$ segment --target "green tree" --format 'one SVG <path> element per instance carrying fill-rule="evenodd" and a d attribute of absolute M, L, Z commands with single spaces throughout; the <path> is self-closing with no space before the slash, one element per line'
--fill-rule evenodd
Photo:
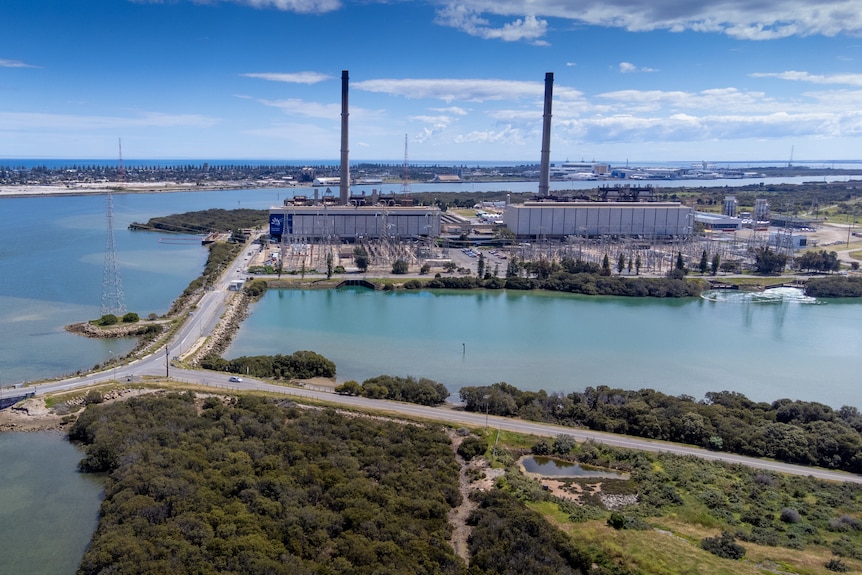
<path fill-rule="evenodd" d="M 679 251 L 676 260 L 675 267 L 676 268 L 674 269 L 682 271 L 684 274 L 686 270 L 684 260 L 682 255 Z"/>
<path fill-rule="evenodd" d="M 520 274 L 520 265 L 516 256 L 512 256 L 508 261 L 507 265 L 506 274 L 506 278 L 518 277 Z"/>
<path fill-rule="evenodd" d="M 710 274 L 713 276 L 717 275 L 721 262 L 720 254 L 717 251 L 712 257 Z"/>
<path fill-rule="evenodd" d="M 636 257 L 635 264 L 636 275 L 639 275 L 642 264 L 641 258 L 639 253 Z"/>
<path fill-rule="evenodd" d="M 331 252 L 326 254 L 326 264 L 327 270 L 326 274 L 328 280 L 333 276 L 333 257 Z"/>
<path fill-rule="evenodd" d="M 135 323 L 139 321 L 139 317 L 137 313 L 133 312 L 128 312 L 122 316 L 122 323 Z"/>
<path fill-rule="evenodd" d="M 477 278 L 483 278 L 485 273 L 485 269 L 486 265 L 484 253 L 480 252 L 478 257 L 477 268 Z"/>
<path fill-rule="evenodd" d="M 705 275 L 709 268 L 709 263 L 707 253 L 705 248 L 702 253 L 698 267 L 701 275 Z"/>
<path fill-rule="evenodd" d="M 600 270 L 600 275 L 605 276 L 611 276 L 611 271 L 608 254 L 606 253 L 603 258 L 602 263 L 601 272 Z"/>
<path fill-rule="evenodd" d="M 767 246 L 765 247 L 757 247 L 754 251 L 756 273 L 767 274 L 779 273 L 784 270 L 787 260 L 786 256 L 777 252 L 773 251 Z"/>
<path fill-rule="evenodd" d="M 621 274 L 625 268 L 625 264 L 626 260 L 624 253 L 621 252 L 618 257 L 617 266 L 617 271 Z"/>
<path fill-rule="evenodd" d="M 368 254 L 366 250 L 363 246 L 356 246 L 353 251 L 354 259 L 355 264 L 360 271 L 363 272 L 367 271 L 369 264 L 369 258 Z"/>

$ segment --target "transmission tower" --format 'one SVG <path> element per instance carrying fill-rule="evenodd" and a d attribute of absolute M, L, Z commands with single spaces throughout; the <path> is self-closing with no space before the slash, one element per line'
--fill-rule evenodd
<path fill-rule="evenodd" d="M 117 257 L 113 221 L 113 202 L 112 195 L 109 191 L 106 195 L 106 240 L 101 301 L 101 315 L 111 314 L 120 315 L 126 313 L 122 284 Z M 122 182 L 124 174 L 122 166 L 122 151 L 120 142 L 120 152 L 118 170 L 118 178 Z"/>
<path fill-rule="evenodd" d="M 118 182 L 123 183 L 125 179 L 125 173 L 123 164 L 122 149 L 122 144 L 121 139 L 118 139 L 119 154 L 118 165 Z"/>
<path fill-rule="evenodd" d="M 406 194 L 410 192 L 409 175 L 408 150 L 408 136 L 409 135 L 405 134 L 404 153 L 404 159 L 402 177 L 402 193 Z"/>

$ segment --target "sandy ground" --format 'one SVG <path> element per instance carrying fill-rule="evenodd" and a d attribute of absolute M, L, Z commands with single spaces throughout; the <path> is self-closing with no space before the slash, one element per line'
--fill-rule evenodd
<path fill-rule="evenodd" d="M 6 409 L 0 410 L 0 432 L 9 431 L 25 432 L 36 431 L 64 431 L 70 420 L 69 415 L 74 416 L 81 412 L 85 407 L 83 399 L 88 390 L 82 389 L 80 396 L 51 408 L 46 407 L 45 398 L 41 396 L 26 399 Z M 104 402 L 108 403 L 127 399 L 138 395 L 163 392 L 157 389 L 130 388 L 110 390 L 104 397 Z"/>

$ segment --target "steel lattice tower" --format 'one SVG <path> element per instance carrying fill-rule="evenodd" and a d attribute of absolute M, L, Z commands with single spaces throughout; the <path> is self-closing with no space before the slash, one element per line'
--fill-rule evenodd
<path fill-rule="evenodd" d="M 406 194 L 410 193 L 409 173 L 408 150 L 408 134 L 405 134 L 404 155 L 403 169 L 402 176 L 402 193 Z"/>
<path fill-rule="evenodd" d="M 106 242 L 103 275 L 101 302 L 101 315 L 112 314 L 120 316 L 126 312 L 122 284 L 117 257 L 113 224 L 113 206 L 112 193 L 107 193 L 106 198 Z"/>

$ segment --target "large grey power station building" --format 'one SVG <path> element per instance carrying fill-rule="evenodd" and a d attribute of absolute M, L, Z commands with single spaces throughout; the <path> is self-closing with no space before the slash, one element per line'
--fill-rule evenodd
<path fill-rule="evenodd" d="M 518 237 L 536 237 L 559 238 L 567 236 L 595 237 L 608 235 L 625 236 L 639 236 L 647 238 L 663 238 L 689 236 L 694 229 L 694 210 L 678 203 L 662 202 L 635 203 L 631 202 L 547 202 L 541 201 L 507 206 L 503 219 L 505 226 Z"/>
<path fill-rule="evenodd" d="M 363 239 L 436 237 L 440 235 L 440 209 L 435 207 L 409 207 L 374 205 L 368 206 L 287 205 L 270 209 L 270 235 L 276 241 L 287 240 L 291 237 L 319 240 L 329 238 L 352 242 Z"/>

